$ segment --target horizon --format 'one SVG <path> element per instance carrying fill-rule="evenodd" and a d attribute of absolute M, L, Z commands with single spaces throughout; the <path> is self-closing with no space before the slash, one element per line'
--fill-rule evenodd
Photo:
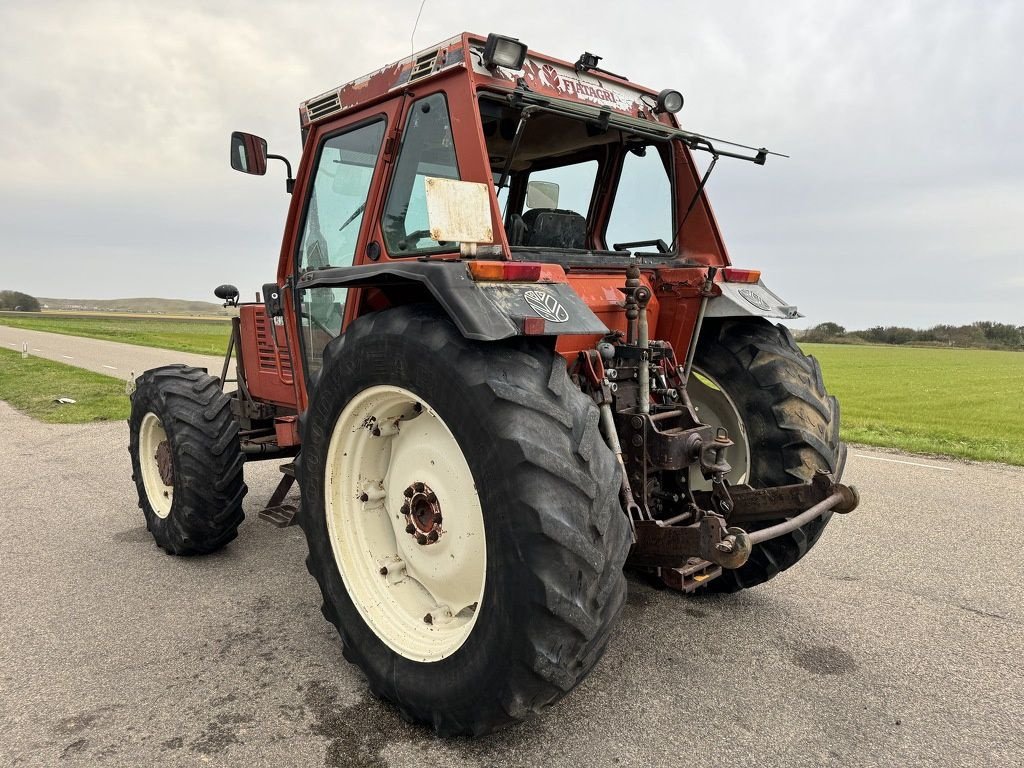
<path fill-rule="evenodd" d="M 214 307 L 224 309 L 222 302 L 198 298 L 194 299 L 190 298 L 151 296 L 121 296 L 106 298 L 92 297 L 88 298 L 76 297 L 54 297 L 33 296 L 37 301 L 84 302 L 142 302 L 150 300 L 165 301 L 173 301 L 185 303 L 204 303 Z M 906 328 L 917 331 L 927 331 L 939 326 L 971 326 L 983 323 L 992 323 L 1024 327 L 1024 317 L 1021 326 L 984 318 L 962 322 L 945 322 L 933 323 L 927 326 L 909 326 L 892 323 L 876 323 L 859 327 L 847 327 L 840 323 L 846 334 L 869 330 L 875 327 L 898 328 Z M 793 330 L 806 331 L 821 325 L 836 322 L 829 319 L 820 320 L 807 325 L 795 325 L 793 320 L 785 319 L 778 322 Z M 0 285 L 0 290 L 18 290 L 17 288 L 11 289 Z M 121 310 L 99 310 L 114 313 Z M 797 318 L 798 322 L 810 318 Z M 138 309 L 122 311 L 138 312 Z M 30 311 L 24 314 L 35 314 Z M 246 299 L 240 303 L 248 303 Z"/>

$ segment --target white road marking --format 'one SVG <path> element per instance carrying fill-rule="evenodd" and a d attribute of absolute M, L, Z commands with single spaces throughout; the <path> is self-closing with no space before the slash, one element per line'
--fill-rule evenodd
<path fill-rule="evenodd" d="M 116 367 L 104 364 L 103 363 L 102 367 L 112 370 L 117 370 L 117 368 Z"/>
<path fill-rule="evenodd" d="M 63 358 L 68 359 L 75 359 L 71 356 L 65 355 L 62 355 Z"/>
<path fill-rule="evenodd" d="M 41 349 L 37 348 L 32 348 L 32 351 L 38 352 L 42 351 Z"/>
<path fill-rule="evenodd" d="M 852 454 L 856 457 L 908 465 L 926 468 L 936 469 L 946 471 L 955 471 L 955 468 L 946 467 L 935 465 L 924 464 L 915 462 L 893 459 L 867 455 L 863 454 Z"/>
<path fill-rule="evenodd" d="M 18 346 L 17 344 L 12 342 L 8 342 L 10 346 L 16 347 Z"/>

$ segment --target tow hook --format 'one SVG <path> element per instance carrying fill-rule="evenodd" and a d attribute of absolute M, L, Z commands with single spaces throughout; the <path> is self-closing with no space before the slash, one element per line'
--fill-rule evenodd
<path fill-rule="evenodd" d="M 716 558 L 705 558 L 726 568 L 733 569 L 741 567 L 748 560 L 752 550 L 752 544 L 746 531 L 737 527 L 727 527 L 725 537 L 715 545 Z"/>

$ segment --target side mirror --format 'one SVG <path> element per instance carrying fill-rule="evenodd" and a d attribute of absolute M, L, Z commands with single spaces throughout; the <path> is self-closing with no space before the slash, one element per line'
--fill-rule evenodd
<path fill-rule="evenodd" d="M 231 167 L 235 170 L 254 175 L 265 175 L 267 170 L 267 163 L 268 153 L 266 140 L 252 134 L 236 131 L 231 134 L 230 161 Z"/>
<path fill-rule="evenodd" d="M 557 209 L 558 207 L 560 185 L 554 182 L 538 181 L 530 181 L 527 188 L 526 202 L 526 206 L 531 209 L 542 208 Z"/>
<path fill-rule="evenodd" d="M 281 289 L 276 282 L 263 284 L 263 293 L 265 313 L 268 318 L 280 317 L 283 316 L 283 307 L 282 302 Z"/>

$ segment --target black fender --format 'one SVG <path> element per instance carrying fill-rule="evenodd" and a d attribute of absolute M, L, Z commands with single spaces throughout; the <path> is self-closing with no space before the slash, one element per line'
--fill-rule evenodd
<path fill-rule="evenodd" d="M 330 267 L 305 272 L 295 286 L 299 291 L 317 287 L 384 287 L 411 284 L 422 284 L 467 339 L 494 341 L 521 335 L 581 335 L 606 334 L 610 332 L 569 284 L 548 282 L 489 282 L 472 280 L 464 261 L 418 260 L 345 267 Z M 543 327 L 536 321 L 543 320 Z"/>

